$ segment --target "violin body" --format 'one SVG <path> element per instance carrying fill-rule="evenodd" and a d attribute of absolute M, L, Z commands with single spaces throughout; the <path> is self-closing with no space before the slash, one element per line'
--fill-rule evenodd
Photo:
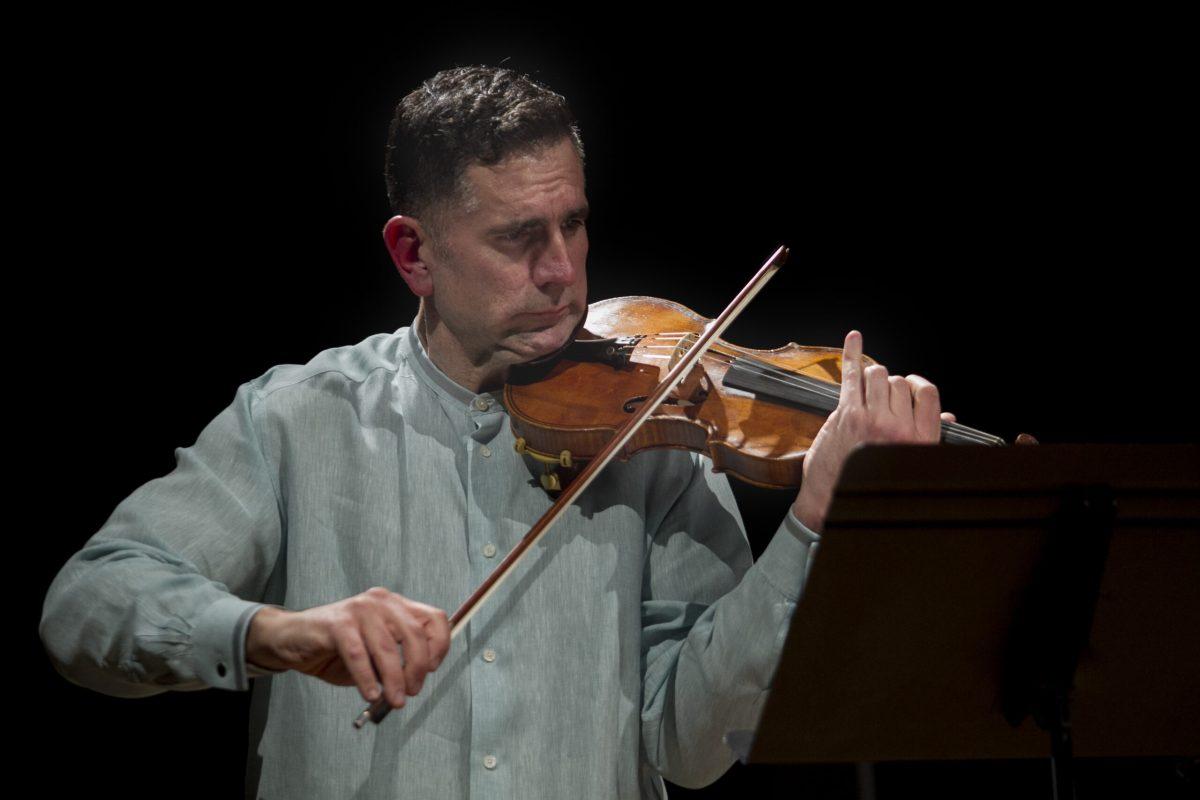
<path fill-rule="evenodd" d="M 672 301 L 649 297 L 621 297 L 590 304 L 585 329 L 561 358 L 530 370 L 514 370 L 503 394 L 519 449 L 546 463 L 569 469 L 599 452 L 636 409 L 639 402 L 653 392 L 683 350 L 711 321 Z M 841 348 L 788 345 L 767 351 L 736 347 L 719 341 L 621 450 L 618 457 L 624 460 L 643 450 L 664 447 L 683 448 L 709 455 L 715 471 L 727 472 L 750 483 L 771 488 L 797 487 L 801 482 L 804 455 L 829 414 L 725 384 L 731 362 L 748 357 L 791 375 L 806 376 L 836 394 L 841 378 Z"/>

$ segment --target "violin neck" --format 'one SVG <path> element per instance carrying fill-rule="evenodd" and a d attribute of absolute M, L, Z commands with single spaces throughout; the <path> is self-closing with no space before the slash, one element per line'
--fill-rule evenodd
<path fill-rule="evenodd" d="M 758 397 L 796 406 L 805 410 L 828 415 L 837 408 L 840 392 L 839 385 L 782 369 L 753 357 L 739 356 L 730 361 L 723 382 L 726 386 L 754 393 Z M 941 421 L 942 442 L 953 444 L 970 444 L 1005 445 L 1003 438 L 954 422 Z"/>

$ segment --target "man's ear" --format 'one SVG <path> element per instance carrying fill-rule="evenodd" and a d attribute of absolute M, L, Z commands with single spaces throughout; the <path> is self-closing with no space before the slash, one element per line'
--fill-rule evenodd
<path fill-rule="evenodd" d="M 388 220 L 382 231 L 385 245 L 399 273 L 412 292 L 419 297 L 427 297 L 433 294 L 433 283 L 428 264 L 422 259 L 421 246 L 429 243 L 421 223 L 414 217 L 398 215 Z"/>

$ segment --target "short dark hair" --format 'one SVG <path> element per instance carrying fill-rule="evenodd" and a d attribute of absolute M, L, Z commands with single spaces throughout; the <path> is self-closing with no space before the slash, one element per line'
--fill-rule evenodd
<path fill-rule="evenodd" d="M 384 174 L 392 213 L 414 216 L 434 227 L 434 218 L 445 203 L 465 201 L 462 180 L 467 167 L 476 163 L 491 166 L 511 156 L 531 153 L 569 137 L 582 161 L 585 154 L 576 121 L 564 97 L 512 69 L 484 66 L 470 66 L 442 70 L 398 102 L 388 132 Z"/>

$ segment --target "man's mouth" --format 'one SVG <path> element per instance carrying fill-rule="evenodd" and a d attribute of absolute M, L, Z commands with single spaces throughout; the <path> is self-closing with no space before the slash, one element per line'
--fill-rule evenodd
<path fill-rule="evenodd" d="M 527 312 L 522 315 L 529 318 L 540 327 L 543 326 L 548 327 L 553 325 L 565 317 L 570 309 L 570 305 L 564 305 L 553 309 L 540 312 Z"/>
<path fill-rule="evenodd" d="M 569 309 L 569 305 L 564 305 L 553 309 L 537 312 L 525 312 L 529 315 L 539 318 L 562 318 Z"/>

